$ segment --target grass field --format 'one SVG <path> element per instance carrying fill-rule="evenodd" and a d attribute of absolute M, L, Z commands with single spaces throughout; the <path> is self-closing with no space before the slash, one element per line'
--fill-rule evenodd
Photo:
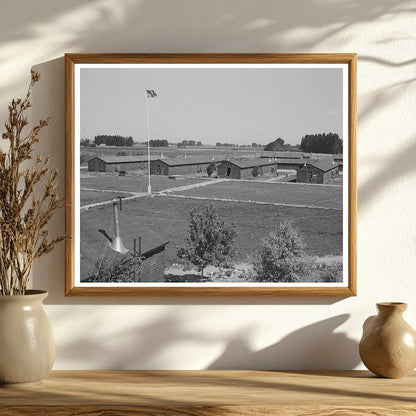
<path fill-rule="evenodd" d="M 283 207 L 245 203 L 215 201 L 214 204 L 221 218 L 228 222 L 235 222 L 239 233 L 237 243 L 239 248 L 236 261 L 244 262 L 259 248 L 262 239 L 284 219 L 291 220 L 302 236 L 306 244 L 308 254 L 316 256 L 342 255 L 342 211 Z M 177 248 L 183 246 L 189 219 L 189 211 L 194 207 L 201 208 L 206 205 L 208 201 L 157 196 L 151 197 L 147 196 L 123 203 L 123 210 L 120 214 L 120 221 L 127 221 L 133 227 L 137 227 L 137 237 L 140 236 L 140 224 L 145 224 L 148 228 L 165 237 L 171 242 L 167 245 L 166 257 L 166 267 L 179 261 L 176 255 Z M 86 234 L 100 237 L 97 230 L 111 223 L 111 206 L 103 206 L 81 213 L 81 240 Z M 81 257 L 89 261 L 93 260 L 86 252 L 96 253 L 103 242 L 98 238 L 92 242 L 98 247 L 86 247 Z"/>
<path fill-rule="evenodd" d="M 113 192 L 90 191 L 85 191 L 81 190 L 80 194 L 81 198 L 81 206 L 89 205 L 90 204 L 112 200 L 117 199 L 117 198 L 120 194 L 115 191 Z M 123 194 L 127 196 L 129 195 L 127 194 Z"/>
<path fill-rule="evenodd" d="M 321 207 L 330 208 L 342 209 L 342 188 L 330 186 L 315 186 L 295 184 L 269 183 L 264 183 L 243 181 L 225 181 L 201 188 L 196 188 L 178 192 L 179 195 L 212 198 L 222 198 L 249 201 L 265 202 L 298 205 L 313 205 Z"/>
<path fill-rule="evenodd" d="M 129 234 L 131 239 L 141 236 L 141 228 L 146 227 L 170 241 L 166 248 L 165 268 L 182 262 L 176 255 L 178 248 L 183 247 L 189 221 L 189 212 L 194 207 L 201 209 L 213 198 L 237 200 L 235 201 L 213 201 L 220 217 L 228 223 L 235 223 L 238 231 L 236 263 L 250 263 L 250 258 L 260 248 L 262 239 L 284 219 L 290 220 L 304 239 L 308 255 L 331 258 L 342 255 L 342 187 L 294 184 L 268 183 L 245 181 L 224 181 L 172 193 L 182 198 L 160 194 L 156 192 L 179 187 L 202 183 L 206 184 L 209 179 L 171 179 L 161 176 L 152 176 L 153 196 L 143 196 L 123 203 L 123 209 L 120 213 L 120 223 L 132 230 L 138 230 Z M 81 212 L 81 263 L 84 270 L 90 271 L 105 245 L 104 237 L 97 231 L 101 228 L 112 234 L 112 209 L 110 204 Z M 134 193 L 147 191 L 147 176 L 128 176 L 122 177 L 106 174 L 97 176 L 85 177 L 81 179 L 81 188 L 95 189 L 81 191 L 82 205 L 111 200 L 120 195 L 121 191 Z M 327 209 L 281 206 L 270 205 L 271 203 L 307 206 L 319 206 Z M 264 205 L 252 203 L 253 201 L 266 203 Z M 108 189 L 112 192 L 102 192 Z M 198 197 L 207 199 L 193 199 Z"/>
<path fill-rule="evenodd" d="M 268 183 L 245 181 L 231 181 L 213 182 L 212 185 L 174 192 L 178 195 L 193 197 L 234 199 L 244 201 L 250 201 L 296 205 L 311 205 L 328 208 L 342 209 L 342 187 L 324 186 L 315 186 L 296 184 Z M 121 177 L 117 175 L 106 174 L 102 175 L 85 177 L 81 178 L 81 189 L 92 189 L 96 191 L 81 190 L 81 205 L 104 201 L 117 197 L 119 191 L 137 193 L 147 192 L 147 176 L 129 176 Z M 163 176 L 153 175 L 151 179 L 152 191 L 156 192 L 194 184 L 205 183 L 211 179 L 186 178 L 178 179 L 171 179 Z M 114 194 L 106 192 L 96 192 L 104 190 L 113 190 Z"/>
<path fill-rule="evenodd" d="M 100 190 L 110 190 L 130 192 L 134 193 L 139 192 L 147 192 L 148 179 L 146 175 L 134 176 L 121 176 L 109 174 L 99 174 L 101 175 L 81 178 L 81 188 L 90 188 Z M 183 178 L 171 179 L 165 176 L 155 175 L 151 175 L 151 181 L 152 191 L 156 192 L 177 187 L 203 182 L 208 179 L 193 179 Z"/>

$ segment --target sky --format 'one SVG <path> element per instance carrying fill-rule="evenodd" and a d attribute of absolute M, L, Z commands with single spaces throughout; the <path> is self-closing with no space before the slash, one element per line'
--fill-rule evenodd
<path fill-rule="evenodd" d="M 147 141 L 147 125 L 152 139 L 165 139 L 174 143 L 184 140 L 195 140 L 207 144 L 223 143 L 246 144 L 266 144 L 280 137 L 287 143 L 298 144 L 305 134 L 337 132 L 341 138 L 343 130 L 342 85 L 342 69 L 333 67 L 317 68 L 304 67 L 300 68 L 194 68 L 80 68 L 80 137 L 91 139 L 100 134 L 132 136 L 135 141 Z M 146 89 L 155 90 L 157 97 L 148 99 Z M 149 125 L 146 116 L 146 100 L 148 107 Z"/>

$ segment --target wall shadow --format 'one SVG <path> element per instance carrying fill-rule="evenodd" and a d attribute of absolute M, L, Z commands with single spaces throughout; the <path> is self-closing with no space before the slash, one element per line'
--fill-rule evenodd
<path fill-rule="evenodd" d="M 237 336 L 218 335 L 198 329 L 190 329 L 179 316 L 169 313 L 165 313 L 141 325 L 139 313 L 137 316 L 137 325 L 127 329 L 120 327 L 120 323 L 109 321 L 105 323 L 111 328 L 111 337 L 94 322 L 98 317 L 93 318 L 88 322 L 84 322 L 70 342 L 57 345 L 58 358 L 61 363 L 75 361 L 80 369 L 98 368 L 103 369 L 143 369 L 160 368 L 165 360 L 172 362 L 172 351 L 183 348 L 187 348 L 194 342 L 202 347 L 195 349 L 195 354 L 200 354 L 205 345 L 225 344 L 224 352 L 204 368 L 208 370 L 338 370 L 352 369 L 359 364 L 358 343 L 343 332 L 336 332 L 337 328 L 345 323 L 349 318 L 349 314 L 338 315 L 306 326 L 293 332 L 274 344 L 259 350 L 250 349 L 249 342 L 253 327 L 241 328 Z M 55 319 L 61 321 L 59 326 L 70 326 L 75 316 L 70 316 L 63 310 L 57 312 Z M 188 358 L 190 364 L 198 361 L 192 354 Z M 177 369 L 177 363 L 173 362 L 173 366 Z M 172 364 L 166 366 L 172 368 Z"/>
<path fill-rule="evenodd" d="M 70 342 L 57 344 L 57 359 L 61 362 L 76 362 L 79 369 L 89 369 L 94 368 L 103 369 L 153 369 L 161 367 L 160 363 L 167 359 L 166 352 L 171 347 L 187 342 L 210 343 L 215 337 L 205 334 L 201 331 L 195 331 L 186 329 L 180 319 L 173 314 L 165 314 L 153 319 L 148 319 L 144 325 L 140 324 L 141 315 L 137 311 L 135 316 L 129 318 L 133 320 L 136 318 L 137 326 L 130 325 L 128 330 L 121 327 L 115 316 L 113 322 L 110 318 L 106 324 L 111 330 L 112 336 L 109 336 L 105 329 L 99 326 L 103 323 L 96 321 L 100 317 L 93 318 L 88 322 L 83 322 L 83 327 L 79 329 L 79 333 L 75 333 Z M 62 326 L 66 322 L 70 323 L 74 318 L 63 311 L 57 313 L 56 318 Z"/>
<path fill-rule="evenodd" d="M 248 340 L 244 337 L 234 339 L 228 342 L 222 355 L 210 364 L 206 369 L 256 369 L 260 370 L 271 368 L 281 370 L 298 369 L 307 370 L 352 369 L 361 362 L 358 352 L 358 343 L 342 332 L 338 333 L 334 331 L 349 319 L 350 314 L 342 314 L 301 328 L 288 335 L 278 342 L 261 350 L 255 351 L 250 348 Z"/>
<path fill-rule="evenodd" d="M 384 162 L 382 165 L 371 178 L 360 186 L 358 190 L 358 198 L 360 207 L 365 207 L 381 192 L 392 183 L 403 177 L 416 169 L 415 161 L 416 159 L 416 138 L 413 144 L 399 152 L 395 155 Z"/>
<path fill-rule="evenodd" d="M 175 7 L 167 7 L 166 0 L 141 1 L 131 0 L 116 2 L 101 0 L 59 2 L 48 0 L 38 0 L 35 7 L 24 7 L 18 2 L 10 2 L 0 17 L 0 66 L 16 59 L 28 67 L 51 57 L 61 56 L 63 52 L 154 52 L 312 52 L 331 52 L 335 50 L 319 50 L 320 45 L 330 38 L 339 45 L 334 49 L 341 52 L 350 35 L 343 35 L 351 27 L 416 12 L 415 6 L 408 0 L 377 0 L 352 0 L 334 5 L 328 0 L 294 0 L 290 1 L 258 0 L 255 4 L 250 0 L 240 0 L 237 7 L 232 0 L 213 0 L 209 2 L 190 0 L 175 0 Z M 16 71 L 11 71 L 7 84 L 0 84 L 0 95 L 21 82 L 15 77 Z M 27 44 L 27 53 L 15 53 L 8 47 L 15 43 L 18 49 Z M 1 45 L 5 45 L 5 54 L 1 54 Z M 21 73 L 21 65 L 17 71 Z"/>

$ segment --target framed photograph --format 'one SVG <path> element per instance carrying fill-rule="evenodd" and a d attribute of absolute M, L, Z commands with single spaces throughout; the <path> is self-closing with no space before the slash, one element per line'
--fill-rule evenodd
<path fill-rule="evenodd" d="M 356 54 L 66 54 L 66 230 L 70 238 L 66 244 L 66 295 L 96 296 L 355 296 L 356 290 Z"/>

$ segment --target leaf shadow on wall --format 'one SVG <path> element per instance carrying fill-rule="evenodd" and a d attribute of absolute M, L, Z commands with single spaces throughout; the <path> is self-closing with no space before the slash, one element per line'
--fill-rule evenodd
<path fill-rule="evenodd" d="M 121 328 L 119 322 L 112 322 L 110 317 L 104 329 L 99 321 L 99 317 L 92 314 L 89 321 L 77 319 L 77 313 L 83 314 L 80 310 L 69 315 L 63 311 L 58 311 L 56 317 L 62 327 L 70 329 L 76 320 L 80 326 L 71 330 L 71 341 L 66 343 L 63 336 L 58 338 L 57 351 L 57 358 L 62 365 L 68 362 L 76 362 L 78 367 L 84 369 L 98 368 L 103 369 L 137 369 L 172 368 L 172 356 L 176 356 L 178 351 L 187 350 L 186 366 L 191 367 L 201 359 L 197 355 L 203 353 L 207 359 L 215 354 L 210 353 L 212 346 L 220 344 L 225 346 L 223 353 L 213 360 L 205 369 L 233 369 L 282 370 L 289 369 L 316 370 L 353 368 L 359 364 L 358 343 L 343 332 L 335 332 L 337 328 L 345 323 L 350 318 L 349 314 L 338 315 L 306 326 L 293 332 L 274 344 L 256 351 L 248 346 L 256 327 L 250 326 L 241 327 L 231 335 L 221 335 L 189 327 L 180 316 L 176 316 L 171 313 L 165 313 L 141 325 L 139 313 L 136 327 Z M 174 366 L 178 367 L 185 358 L 179 354 Z M 199 348 L 190 348 L 195 343 Z M 205 346 L 210 346 L 208 351 Z"/>
<path fill-rule="evenodd" d="M 137 322 L 136 326 L 130 324 L 128 328 L 124 328 L 119 322 L 119 318 L 115 314 L 114 319 L 109 314 L 105 327 L 103 327 L 100 316 L 90 313 L 88 320 L 81 320 L 82 312 L 71 312 L 71 316 L 62 311 L 57 313 L 56 318 L 60 323 L 61 327 L 67 323 L 66 327 L 72 327 L 74 321 L 80 321 L 80 326 L 72 331 L 71 342 L 65 342 L 64 337 L 57 338 L 57 360 L 63 364 L 76 362 L 78 367 L 82 369 L 113 369 L 117 370 L 140 369 L 152 369 L 169 367 L 172 358 L 169 354 L 170 348 L 174 348 L 181 344 L 192 342 L 205 343 L 210 344 L 216 338 L 204 332 L 186 328 L 181 320 L 172 313 L 166 313 L 152 319 L 147 319 L 144 324 L 140 324 L 142 317 L 138 311 L 136 317 L 131 315 L 135 312 L 130 313 L 129 320 Z"/>
<path fill-rule="evenodd" d="M 279 369 L 293 369 L 300 368 L 306 370 L 353 368 L 361 362 L 358 353 L 358 343 L 341 332 L 334 331 L 349 319 L 350 314 L 343 314 L 320 321 L 299 329 L 286 336 L 280 341 L 272 345 L 254 352 L 250 347 L 247 339 L 243 337 L 230 340 L 221 355 L 206 368 L 209 369 L 268 369 L 272 368 Z"/>
<path fill-rule="evenodd" d="M 189 0 L 175 0 L 175 7 L 167 7 L 165 0 L 144 1 L 128 0 L 117 2 L 102 0 L 55 2 L 48 0 L 38 0 L 35 7 L 21 7 L 20 2 L 10 2 L 0 17 L 0 65 L 16 61 L 20 67 L 33 65 L 38 57 L 60 56 L 64 52 L 142 52 L 298 52 L 320 51 L 319 46 L 330 38 L 341 50 L 352 35 L 347 31 L 354 26 L 416 12 L 410 0 L 379 0 L 376 4 L 371 0 L 354 0 L 337 3 L 336 7 L 328 0 L 294 0 L 290 1 L 260 0 L 254 3 L 249 0 L 238 1 L 238 8 L 233 1 L 215 0 L 208 2 Z M 11 86 L 15 87 L 20 81 L 14 75 L 13 66 L 10 66 L 10 76 L 4 84 L 0 83 L 0 96 Z M 1 48 L 4 44 L 7 60 L 2 57 Z M 9 46 L 18 44 L 14 49 Z M 18 25 L 14 16 L 18 16 Z"/>
<path fill-rule="evenodd" d="M 391 183 L 397 181 L 416 169 L 415 165 L 416 155 L 416 138 L 415 141 L 410 147 L 404 149 L 383 163 L 379 170 L 366 182 L 358 188 L 358 199 L 361 207 L 366 207 L 376 196 L 378 194 Z"/>

